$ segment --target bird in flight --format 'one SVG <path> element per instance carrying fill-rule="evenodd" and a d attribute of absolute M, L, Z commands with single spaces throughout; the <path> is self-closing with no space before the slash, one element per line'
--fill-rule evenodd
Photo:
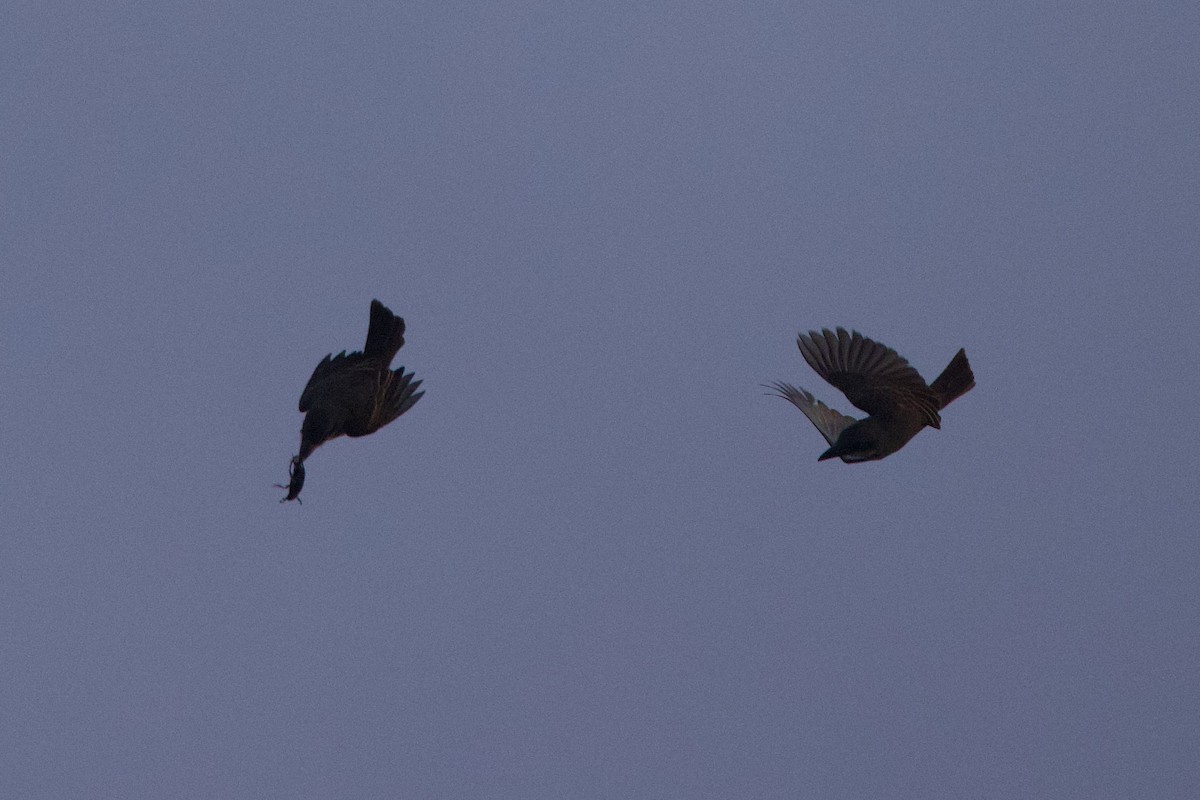
<path fill-rule="evenodd" d="M 341 435 L 359 437 L 375 432 L 411 408 L 425 393 L 417 390 L 423 381 L 413 380 L 414 372 L 405 373 L 403 366 L 395 370 L 390 369 L 391 362 L 404 343 L 405 322 L 376 299 L 371 301 L 369 327 L 363 351 L 326 356 L 316 367 L 299 400 L 299 410 L 305 414 L 302 426 L 300 451 L 290 461 L 289 480 L 287 495 L 281 502 L 297 499 L 305 480 L 304 462 L 319 445 Z"/>
<path fill-rule="evenodd" d="M 830 446 L 820 457 L 819 461 L 837 457 L 847 464 L 881 459 L 899 450 L 926 426 L 940 429 L 940 410 L 975 386 L 974 377 L 964 350 L 960 349 L 940 375 L 928 386 L 916 370 L 893 350 L 858 333 L 839 328 L 835 332 L 825 329 L 798 335 L 797 344 L 806 362 L 824 379 L 842 392 L 852 404 L 870 415 L 860 420 L 844 415 L 815 399 L 811 393 L 781 381 L 768 385 L 779 396 L 791 402 L 812 422 Z"/>

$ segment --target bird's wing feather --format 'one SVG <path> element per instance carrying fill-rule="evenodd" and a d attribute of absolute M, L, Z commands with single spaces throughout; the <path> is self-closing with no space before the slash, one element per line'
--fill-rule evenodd
<path fill-rule="evenodd" d="M 940 427 L 939 411 L 941 404 L 938 395 L 930 389 L 917 371 L 895 351 L 858 333 L 839 328 L 835 332 L 827 329 L 798 336 L 797 344 L 805 360 L 821 377 L 843 392 L 853 405 L 873 416 L 888 416 L 907 409 L 918 411 L 932 427 Z"/>
<path fill-rule="evenodd" d="M 398 370 L 383 371 L 368 426 L 368 432 L 372 432 L 386 425 L 407 411 L 423 396 L 424 392 L 416 390 L 423 384 L 421 380 L 413 380 L 414 372 L 405 373 L 402 365 Z"/>
<path fill-rule="evenodd" d="M 811 393 L 783 382 L 777 382 L 764 387 L 774 390 L 773 394 L 789 401 L 805 414 L 831 446 L 833 445 L 844 429 L 858 420 L 842 414 L 817 401 Z"/>
<path fill-rule="evenodd" d="M 300 398 L 299 410 L 306 413 L 314 399 L 315 387 L 328 378 L 365 362 L 372 362 L 371 369 L 378 370 L 385 369 L 390 363 L 395 354 L 404 345 L 405 322 L 377 300 L 372 300 L 370 307 L 370 318 L 364 350 L 347 353 L 343 351 L 336 355 L 327 355 L 315 368 Z"/>
<path fill-rule="evenodd" d="M 299 401 L 299 412 L 307 412 L 313 401 L 318 386 L 327 379 L 347 369 L 364 361 L 364 354 L 358 351 L 348 354 L 343 351 L 336 355 L 327 355 L 316 367 L 307 383 Z"/>
<path fill-rule="evenodd" d="M 299 411 L 303 413 L 308 411 L 312 400 L 312 389 L 317 384 L 325 377 L 330 374 L 331 370 L 332 354 L 327 354 L 317 365 L 305 386 L 299 401 Z M 344 355 L 344 351 L 337 357 L 341 359 Z"/>

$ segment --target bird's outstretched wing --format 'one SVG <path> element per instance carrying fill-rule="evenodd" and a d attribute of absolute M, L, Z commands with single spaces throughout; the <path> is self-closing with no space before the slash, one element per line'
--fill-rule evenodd
<path fill-rule="evenodd" d="M 343 373 L 349 369 L 364 362 L 365 358 L 363 353 L 357 351 L 349 354 L 343 351 L 336 355 L 329 354 L 318 364 L 307 383 L 299 401 L 299 412 L 305 412 L 309 410 L 319 386 L 330 377 Z"/>
<path fill-rule="evenodd" d="M 811 393 L 783 382 L 776 382 L 764 387 L 774 389 L 773 394 L 789 401 L 805 414 L 823 436 L 829 444 L 833 445 L 845 428 L 857 421 L 853 418 L 842 414 L 817 401 Z"/>
<path fill-rule="evenodd" d="M 940 428 L 941 400 L 913 367 L 893 350 L 858 333 L 839 328 L 835 332 L 825 329 L 798 335 L 797 344 L 805 360 L 821 377 L 843 392 L 853 405 L 873 416 L 888 417 L 916 412 L 922 415 L 931 427 Z"/>
<path fill-rule="evenodd" d="M 347 352 L 343 351 L 336 355 L 328 354 L 315 368 L 300 398 L 299 407 L 300 412 L 307 412 L 312 404 L 317 387 L 332 376 L 349 374 L 360 366 L 369 372 L 385 371 L 404 342 L 405 322 L 377 299 L 371 301 L 369 327 L 363 351 Z"/>
<path fill-rule="evenodd" d="M 415 374 L 411 372 L 406 374 L 403 366 L 396 370 L 384 370 L 380 375 L 381 380 L 376 395 L 366 433 L 372 432 L 386 425 L 407 411 L 424 395 L 424 391 L 417 391 L 421 384 L 421 380 L 413 380 Z"/>

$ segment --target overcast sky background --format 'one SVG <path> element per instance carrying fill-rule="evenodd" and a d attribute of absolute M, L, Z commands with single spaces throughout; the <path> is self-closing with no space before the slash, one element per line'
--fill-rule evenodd
<path fill-rule="evenodd" d="M 1194 2 L 1115 3 L 497 2 L 11 4 L 0 32 L 0 332 L 0 530 L 0 796 L 16 798 L 1192 798 L 1200 796 L 1200 414 L 1200 210 L 1200 12 Z M 979 384 L 896 456 L 864 466 L 815 461 L 826 444 L 801 413 L 759 386 L 786 379 L 848 413 L 854 410 L 802 362 L 796 332 L 841 324 L 893 346 L 930 380 L 964 346 Z M 426 396 L 404 417 L 370 438 L 330 442 L 310 458 L 303 505 L 278 503 L 302 422 L 295 403 L 313 367 L 327 352 L 361 348 L 373 296 L 407 319 L 409 341 L 396 360 L 425 380 Z"/>

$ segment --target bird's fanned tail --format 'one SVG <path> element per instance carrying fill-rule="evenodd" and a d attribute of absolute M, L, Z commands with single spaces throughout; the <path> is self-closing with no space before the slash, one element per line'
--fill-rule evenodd
<path fill-rule="evenodd" d="M 938 377 L 934 380 L 930 387 L 939 398 L 942 408 L 975 387 L 975 379 L 964 350 L 960 349 L 951 361 Z"/>

